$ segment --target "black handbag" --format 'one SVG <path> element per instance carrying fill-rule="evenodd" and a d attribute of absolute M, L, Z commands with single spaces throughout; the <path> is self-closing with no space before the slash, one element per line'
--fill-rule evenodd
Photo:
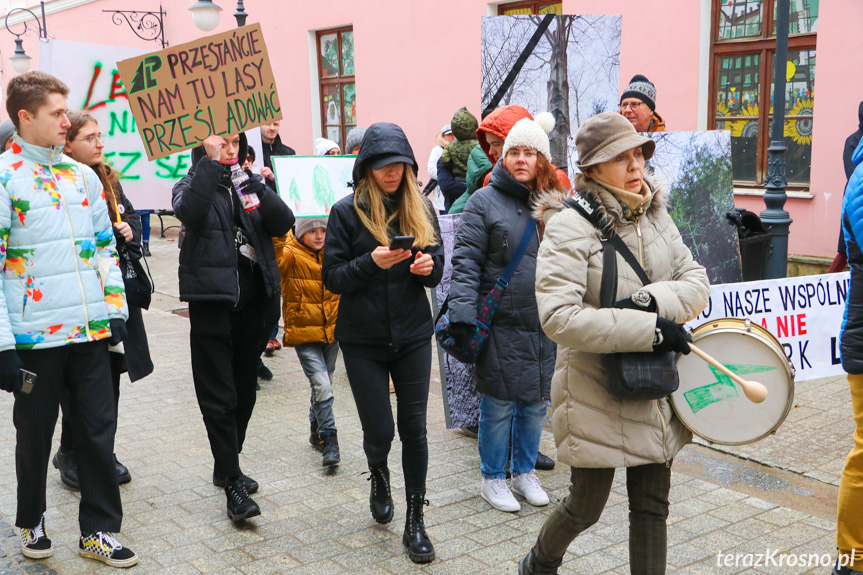
<path fill-rule="evenodd" d="M 143 309 L 148 309 L 154 292 L 154 287 L 148 266 L 144 257 L 136 258 L 131 258 L 127 244 L 120 244 L 118 248 L 120 263 L 120 268 L 122 273 L 127 303 Z M 146 264 L 147 270 L 143 269 Z"/>
<path fill-rule="evenodd" d="M 615 397 L 622 400 L 653 400 L 666 397 L 678 389 L 679 383 L 675 352 L 657 352 L 628 352 L 604 354 L 602 361 L 606 372 L 609 392 Z M 603 267 L 600 292 L 600 305 L 604 308 L 613 307 L 617 289 L 617 265 L 616 252 L 620 254 L 636 273 L 644 286 L 648 285 L 651 281 L 635 257 L 620 237 L 601 223 L 595 200 L 585 192 L 579 192 L 578 196 L 568 199 L 563 203 L 579 212 L 600 231 L 603 250 Z"/>

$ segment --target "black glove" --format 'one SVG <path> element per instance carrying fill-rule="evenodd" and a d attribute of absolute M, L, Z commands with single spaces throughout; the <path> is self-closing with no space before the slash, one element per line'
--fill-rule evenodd
<path fill-rule="evenodd" d="M 7 350 L 0 353 L 0 389 L 13 393 L 18 393 L 21 389 L 21 371 L 22 363 L 19 356 L 15 350 Z"/>
<path fill-rule="evenodd" d="M 650 297 L 647 305 L 643 307 L 635 303 L 631 296 L 614 302 L 612 307 L 622 309 L 629 309 L 653 313 L 657 313 L 657 306 L 654 298 Z"/>
<path fill-rule="evenodd" d="M 475 326 L 465 323 L 451 323 L 449 327 L 451 336 L 458 347 L 463 347 L 469 337 L 475 329 Z"/>
<path fill-rule="evenodd" d="M 660 341 L 653 346 L 654 351 L 663 352 L 679 352 L 688 355 L 691 351 L 689 344 L 692 340 L 692 338 L 683 326 L 676 323 L 665 318 L 657 317 L 656 328 L 659 332 Z"/>
<path fill-rule="evenodd" d="M 240 191 L 244 194 L 249 195 L 253 194 L 257 194 L 259 198 L 263 195 L 266 190 L 264 186 L 261 181 L 254 177 L 247 179 L 240 187 Z"/>
<path fill-rule="evenodd" d="M 115 319 L 117 318 L 109 320 L 109 326 L 111 331 L 111 335 L 108 340 L 110 345 L 115 346 L 122 342 L 127 337 L 127 331 L 124 319 Z"/>

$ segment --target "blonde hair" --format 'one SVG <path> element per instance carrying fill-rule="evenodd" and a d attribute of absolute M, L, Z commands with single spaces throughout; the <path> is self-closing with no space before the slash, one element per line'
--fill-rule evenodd
<path fill-rule="evenodd" d="M 390 242 L 389 227 L 393 220 L 398 217 L 401 234 L 415 236 L 413 247 L 422 248 L 438 244 L 439 240 L 431 220 L 432 215 L 428 206 L 420 191 L 412 166 L 406 164 L 402 181 L 399 188 L 394 194 L 397 206 L 391 216 L 387 217 L 384 202 L 385 194 L 378 185 L 369 168 L 359 182 L 354 198 L 354 205 L 361 222 L 381 245 L 388 246 Z"/>

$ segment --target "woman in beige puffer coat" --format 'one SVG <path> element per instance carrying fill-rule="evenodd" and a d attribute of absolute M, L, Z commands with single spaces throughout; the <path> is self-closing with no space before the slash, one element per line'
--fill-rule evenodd
<path fill-rule="evenodd" d="M 656 351 L 689 351 L 681 324 L 696 317 L 708 303 L 709 283 L 704 268 L 695 261 L 663 205 L 654 182 L 644 175 L 644 163 L 653 153 L 655 142 L 639 135 L 622 115 L 604 112 L 581 126 L 576 139 L 582 173 L 576 177 L 575 191 L 586 191 L 597 202 L 606 222 L 636 256 L 652 282 L 644 288 L 635 273 L 618 253 L 616 302 L 613 308 L 600 309 L 600 287 L 603 263 L 601 235 L 594 225 L 577 212 L 558 201 L 538 204 L 534 215 L 546 226 L 537 261 L 536 292 L 541 324 L 546 334 L 559 345 L 552 387 L 553 427 L 559 459 L 572 467 L 570 493 L 547 520 L 530 554 L 521 561 L 518 573 L 536 575 L 554 574 L 573 538 L 597 521 L 607 501 L 616 468 L 626 467 L 630 512 L 630 562 L 632 574 L 664 574 L 667 547 L 666 526 L 671 460 L 692 437 L 674 413 L 669 400 L 618 400 L 609 393 L 601 358 L 604 353 Z"/>

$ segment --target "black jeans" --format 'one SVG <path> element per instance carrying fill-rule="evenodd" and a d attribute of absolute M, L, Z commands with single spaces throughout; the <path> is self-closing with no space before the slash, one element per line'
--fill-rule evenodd
<path fill-rule="evenodd" d="M 400 439 L 402 443 L 402 464 L 405 481 L 405 489 L 408 494 L 425 492 L 428 463 L 428 450 L 426 430 L 426 422 L 431 366 L 431 345 L 430 341 L 407 351 L 393 352 L 386 348 L 341 344 L 346 371 L 363 429 L 363 445 L 369 466 L 374 467 L 386 464 L 391 445 L 395 434 L 394 423 L 389 394 L 389 381 L 392 376 L 397 403 L 397 422 Z"/>
<path fill-rule="evenodd" d="M 233 478 L 240 476 L 239 457 L 256 400 L 257 368 L 267 300 L 262 288 L 238 311 L 230 303 L 199 301 L 189 303 L 191 360 L 196 395 L 207 431 L 217 473 L 222 477 Z"/>
<path fill-rule="evenodd" d="M 108 345 L 106 340 L 42 349 L 18 350 L 24 369 L 36 373 L 38 378 L 31 394 L 16 393 L 12 419 L 17 430 L 16 467 L 18 482 L 18 500 L 16 526 L 29 529 L 37 525 L 46 508 L 46 477 L 53 435 L 61 401 L 65 413 L 69 413 L 75 434 L 81 495 L 79 510 L 79 525 L 82 532 L 102 531 L 119 532 L 122 520 L 122 508 L 113 455 L 117 416 L 110 371 Z"/>
<path fill-rule="evenodd" d="M 666 521 L 668 516 L 671 469 L 664 463 L 655 463 L 626 468 L 629 509 L 629 538 L 630 572 L 634 575 L 663 575 L 666 571 L 667 537 Z M 537 573 L 553 572 L 561 563 L 568 546 L 578 535 L 598 521 L 606 504 L 612 486 L 615 468 L 571 468 L 571 479 L 570 492 L 554 510 L 542 527 L 536 543 L 532 550 L 531 570 Z"/>
<path fill-rule="evenodd" d="M 111 378 L 113 384 L 115 411 L 118 412 L 120 389 L 120 379 L 123 361 L 123 354 L 115 353 L 109 353 Z M 75 440 L 74 427 L 69 416 L 64 409 L 62 415 L 60 444 L 64 452 L 75 449 Z"/>

